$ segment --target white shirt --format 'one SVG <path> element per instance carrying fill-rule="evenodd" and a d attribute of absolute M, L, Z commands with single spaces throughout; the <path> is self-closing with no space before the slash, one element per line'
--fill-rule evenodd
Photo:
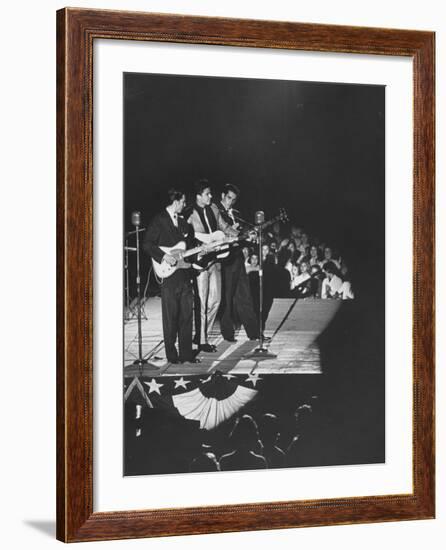
<path fill-rule="evenodd" d="M 327 276 L 322 283 L 322 298 L 326 300 L 328 297 L 329 292 L 332 297 L 336 292 L 340 292 L 343 282 L 341 278 L 335 275 L 334 274 L 330 281 Z"/>
<path fill-rule="evenodd" d="M 177 227 L 178 227 L 178 215 L 176 213 L 172 213 L 167 207 L 166 210 L 167 211 L 169 215 L 172 220 L 173 224 Z"/>

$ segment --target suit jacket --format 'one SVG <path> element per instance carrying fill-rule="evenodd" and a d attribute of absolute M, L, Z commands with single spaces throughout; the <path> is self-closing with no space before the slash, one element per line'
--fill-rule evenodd
<path fill-rule="evenodd" d="M 233 220 L 221 202 L 217 205 L 217 206 L 223 219 L 228 225 L 233 226 L 234 224 Z"/>
<path fill-rule="evenodd" d="M 234 272 L 238 272 L 240 268 L 240 264 L 243 263 L 244 264 L 244 258 L 241 249 L 241 242 L 239 247 L 235 247 L 231 252 L 228 257 L 224 258 L 221 263 L 225 267 L 227 274 L 230 269 Z M 222 219 L 232 228 L 234 221 L 229 214 L 221 202 L 217 205 Z M 236 230 L 239 235 L 241 230 Z"/>
<path fill-rule="evenodd" d="M 160 246 L 171 247 L 175 246 L 180 241 L 184 241 L 189 245 L 193 235 L 193 229 L 191 225 L 187 223 L 184 218 L 178 216 L 178 227 L 175 226 L 167 210 L 162 210 L 151 222 L 146 231 L 142 247 L 144 251 L 152 257 L 156 262 L 161 262 L 165 253 L 159 248 Z"/>

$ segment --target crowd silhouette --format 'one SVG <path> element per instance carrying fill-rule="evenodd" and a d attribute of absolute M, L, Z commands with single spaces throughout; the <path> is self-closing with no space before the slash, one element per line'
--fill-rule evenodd
<path fill-rule="evenodd" d="M 166 424 L 166 413 L 131 403 L 126 403 L 125 412 L 125 467 L 126 475 L 150 473 L 199 472 L 250 470 L 319 465 L 318 455 L 321 451 L 316 444 L 320 439 L 321 423 L 316 410 L 317 396 L 313 396 L 305 402 L 297 403 L 294 413 L 290 414 L 263 412 L 248 414 L 244 412 L 234 417 L 218 428 L 210 431 L 194 429 L 188 421 Z"/>

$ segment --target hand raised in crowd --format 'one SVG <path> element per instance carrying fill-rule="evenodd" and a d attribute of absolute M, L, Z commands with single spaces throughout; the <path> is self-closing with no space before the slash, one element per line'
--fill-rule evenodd
<path fill-rule="evenodd" d="M 290 240 L 291 239 L 286 238 L 282 240 L 279 247 L 279 250 L 285 247 L 289 244 Z"/>

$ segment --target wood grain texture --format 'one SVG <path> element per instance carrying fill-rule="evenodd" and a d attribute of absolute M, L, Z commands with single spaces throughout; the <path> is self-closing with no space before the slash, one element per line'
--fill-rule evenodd
<path fill-rule="evenodd" d="M 84 541 L 323 525 L 428 518 L 434 517 L 435 490 L 434 455 L 434 34 L 430 32 L 183 16 L 67 8 L 57 12 L 57 373 L 57 538 L 64 541 Z M 414 76 L 414 171 L 413 194 L 414 207 L 413 296 L 414 405 L 413 428 L 413 493 L 409 495 L 393 495 L 323 500 L 283 502 L 164 510 L 127 511 L 110 513 L 93 513 L 93 400 L 92 391 L 93 369 L 93 210 L 92 91 L 93 41 L 98 38 L 179 42 L 317 51 L 410 56 L 413 60 Z"/>

